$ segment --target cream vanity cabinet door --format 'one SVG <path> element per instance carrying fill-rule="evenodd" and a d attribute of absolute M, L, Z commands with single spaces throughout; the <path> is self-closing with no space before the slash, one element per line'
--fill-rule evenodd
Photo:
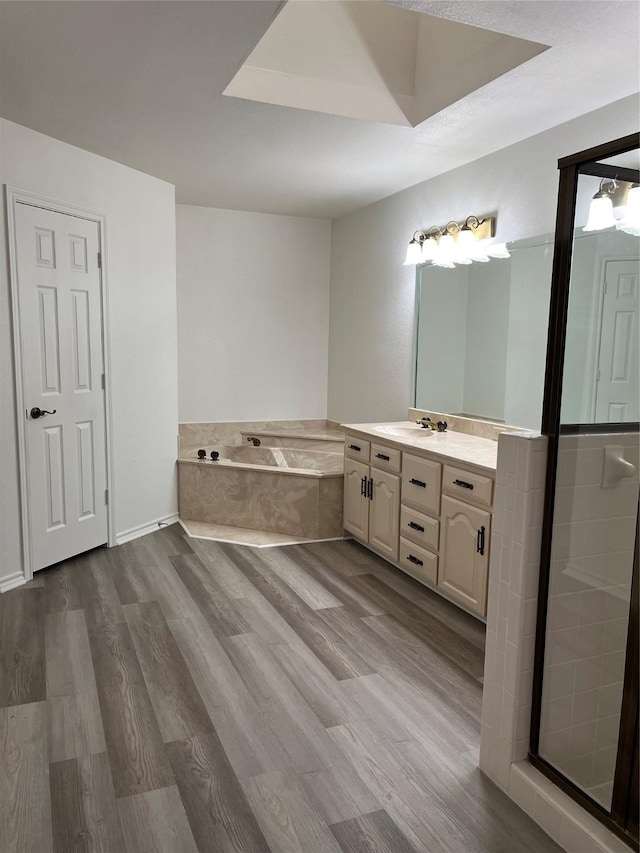
<path fill-rule="evenodd" d="M 451 597 L 463 603 L 466 607 L 482 616 L 486 615 L 487 585 L 491 513 L 447 496 L 442 496 L 440 550 L 441 556 L 438 577 L 438 585 Z"/>
<path fill-rule="evenodd" d="M 343 524 L 345 529 L 362 540 L 367 541 L 369 525 L 369 509 L 370 503 L 367 492 L 369 473 L 369 466 L 345 455 L 344 464 L 344 504 L 343 511 L 344 517 Z"/>
<path fill-rule="evenodd" d="M 370 472 L 370 487 L 369 534 L 368 541 L 379 553 L 396 562 L 398 558 L 399 532 L 400 492 L 400 479 L 397 475 L 371 467 Z"/>

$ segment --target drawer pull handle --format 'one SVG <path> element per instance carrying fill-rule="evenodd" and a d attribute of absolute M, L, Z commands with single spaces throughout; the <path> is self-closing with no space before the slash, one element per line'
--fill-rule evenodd
<path fill-rule="evenodd" d="M 387 455 L 381 453 L 377 453 L 376 456 L 376 458 L 388 461 L 390 460 L 390 457 Z"/>
<path fill-rule="evenodd" d="M 477 552 L 483 557 L 485 550 L 485 526 L 481 526 L 477 532 Z"/>
<path fill-rule="evenodd" d="M 413 478 L 412 477 L 409 481 L 410 483 L 419 487 L 426 488 L 427 485 L 426 482 Z"/>
<path fill-rule="evenodd" d="M 420 532 L 424 532 L 425 528 L 422 526 L 413 521 L 409 521 L 407 526 L 415 530 Z"/>
<path fill-rule="evenodd" d="M 461 487 L 467 489 L 472 490 L 474 489 L 474 485 L 465 481 L 458 479 L 457 479 L 453 481 L 453 484 Z"/>
<path fill-rule="evenodd" d="M 407 555 L 407 560 L 414 564 L 419 566 L 423 566 L 424 565 L 423 561 L 416 557 L 412 554 Z"/>
<path fill-rule="evenodd" d="M 368 477 L 364 476 L 361 479 L 361 496 L 366 497 L 367 497 L 367 478 Z"/>
<path fill-rule="evenodd" d="M 361 447 L 357 445 L 353 444 L 351 444 L 350 443 L 349 448 L 358 452 L 361 452 Z"/>

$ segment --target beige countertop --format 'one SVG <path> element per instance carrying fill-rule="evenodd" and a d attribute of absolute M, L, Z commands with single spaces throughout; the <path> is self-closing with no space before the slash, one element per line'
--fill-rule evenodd
<path fill-rule="evenodd" d="M 437 458 L 443 458 L 447 461 L 469 464 L 493 473 L 496 471 L 498 442 L 493 440 L 450 430 L 440 433 L 425 429 L 410 421 L 401 422 L 358 424 L 341 424 L 345 431 L 358 435 L 370 441 L 381 442 L 406 452 Z"/>

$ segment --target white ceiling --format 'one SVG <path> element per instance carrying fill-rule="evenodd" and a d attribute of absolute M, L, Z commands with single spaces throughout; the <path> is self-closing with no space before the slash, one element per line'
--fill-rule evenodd
<path fill-rule="evenodd" d="M 46 2 L 21 0 L 0 3 L 0 114 L 5 118 L 175 183 L 180 203 L 296 215 L 336 217 L 639 90 L 640 4 L 635 0 L 392 0 L 394 5 L 544 44 L 551 48 L 429 118 L 416 128 L 382 124 L 223 96 L 223 91 L 269 27 L 283 4 L 269 0 L 214 0 L 162 2 Z"/>

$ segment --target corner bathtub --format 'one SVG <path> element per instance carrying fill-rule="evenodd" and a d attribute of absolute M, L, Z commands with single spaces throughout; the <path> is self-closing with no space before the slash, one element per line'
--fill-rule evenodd
<path fill-rule="evenodd" d="M 233 445 L 206 446 L 207 458 L 199 460 L 195 449 L 178 459 L 179 483 L 179 510 L 181 519 L 292 535 L 304 538 L 323 539 L 343 536 L 342 506 L 343 498 L 343 453 L 275 447 L 260 447 Z M 210 461 L 211 450 L 219 452 L 219 461 Z"/>

